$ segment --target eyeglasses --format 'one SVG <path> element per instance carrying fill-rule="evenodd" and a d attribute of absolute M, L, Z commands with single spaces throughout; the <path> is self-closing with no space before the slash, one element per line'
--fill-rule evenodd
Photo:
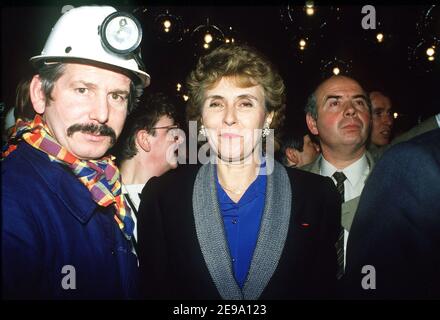
<path fill-rule="evenodd" d="M 179 125 L 178 124 L 174 124 L 174 125 L 165 126 L 157 127 L 153 127 L 150 129 L 167 129 L 169 132 L 166 134 L 173 134 L 174 138 L 174 141 L 179 141 L 179 136 L 177 132 L 170 131 L 174 129 L 179 129 Z"/>
<path fill-rule="evenodd" d="M 172 125 L 159 127 L 153 127 L 150 129 L 177 129 L 180 127 L 176 124 Z"/>

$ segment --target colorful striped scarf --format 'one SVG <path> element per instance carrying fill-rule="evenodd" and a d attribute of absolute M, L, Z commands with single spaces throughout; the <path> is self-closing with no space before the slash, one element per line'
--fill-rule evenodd
<path fill-rule="evenodd" d="M 114 218 L 119 226 L 125 237 L 130 240 L 133 234 L 134 224 L 129 207 L 126 203 L 122 190 L 122 186 L 120 178 L 120 173 L 113 161 L 114 156 L 104 157 L 99 160 L 81 160 L 77 158 L 59 144 L 50 134 L 49 128 L 46 125 L 40 115 L 36 115 L 33 121 L 27 122 L 18 119 L 10 138 L 2 153 L 2 158 L 6 157 L 17 148 L 18 141 L 23 140 L 33 147 L 47 154 L 51 160 L 68 166 L 83 185 L 85 185 L 90 192 L 94 201 L 100 206 L 107 207 L 112 204 L 115 206 L 116 212 Z"/>

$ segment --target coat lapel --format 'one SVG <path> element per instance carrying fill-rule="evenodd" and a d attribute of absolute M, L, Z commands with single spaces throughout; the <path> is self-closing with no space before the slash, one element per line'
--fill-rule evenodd
<path fill-rule="evenodd" d="M 215 180 L 215 166 L 209 163 L 202 166 L 197 175 L 195 182 L 193 196 L 193 210 L 195 222 L 196 232 L 203 256 L 211 276 L 218 291 L 222 298 L 226 300 L 236 300 L 243 299 L 243 295 L 240 288 L 236 282 L 234 277 L 233 270 L 225 233 L 222 218 L 218 204 Z"/>
<path fill-rule="evenodd" d="M 354 198 L 342 204 L 341 221 L 342 226 L 348 231 L 350 231 L 352 222 L 358 206 L 360 198 L 360 196 L 355 198 Z M 368 162 L 369 168 L 369 172 L 368 176 L 370 176 L 370 172 L 371 173 L 375 163 L 374 158 L 374 157 L 371 153 L 367 151 L 366 153 L 366 157 Z"/>
<path fill-rule="evenodd" d="M 355 213 L 356 212 L 360 197 L 356 197 L 342 204 L 341 221 L 342 226 L 348 231 L 350 231 L 351 226 Z"/>
<path fill-rule="evenodd" d="M 274 273 L 282 254 L 288 231 L 292 205 L 292 193 L 289 178 L 284 167 L 275 161 L 275 165 L 273 173 L 267 176 L 267 185 L 266 192 L 265 207 L 261 223 L 259 235 L 247 278 L 243 288 L 244 298 L 248 300 L 254 300 L 259 298 Z"/>

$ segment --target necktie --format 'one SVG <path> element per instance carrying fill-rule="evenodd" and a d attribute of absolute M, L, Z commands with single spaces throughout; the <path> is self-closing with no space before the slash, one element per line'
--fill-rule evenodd
<path fill-rule="evenodd" d="M 344 186 L 344 182 L 347 178 L 343 172 L 338 172 L 336 171 L 333 175 L 337 183 L 336 186 L 341 198 L 341 202 L 342 204 L 345 200 L 344 199 L 344 193 L 345 191 Z"/>
<path fill-rule="evenodd" d="M 338 266 L 337 275 L 337 279 L 340 279 L 344 273 L 344 229 L 341 225 L 338 239 L 336 243 L 337 256 Z M 344 182 L 347 178 L 343 172 L 334 172 L 333 176 L 337 182 L 336 187 L 340 195 L 341 199 L 341 203 L 345 202 L 344 201 L 344 193 L 345 191 L 344 186 Z"/>

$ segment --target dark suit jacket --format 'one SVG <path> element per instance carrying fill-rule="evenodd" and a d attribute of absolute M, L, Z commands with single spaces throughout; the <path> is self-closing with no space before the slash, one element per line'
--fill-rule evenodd
<path fill-rule="evenodd" d="M 138 224 L 140 269 L 145 298 L 155 299 L 284 299 L 333 297 L 336 284 L 336 260 L 335 243 L 337 239 L 340 221 L 340 205 L 336 189 L 330 179 L 295 169 L 285 169 L 276 162 L 273 175 L 282 178 L 272 179 L 269 174 L 265 208 L 259 237 L 247 280 L 241 293 L 237 285 L 231 284 L 232 272 L 229 255 L 222 252 L 226 246 L 226 239 L 216 234 L 224 232 L 216 198 L 215 184 L 213 179 L 208 179 L 209 186 L 200 185 L 198 179 L 204 167 L 187 165 L 167 173 L 159 178 L 152 178 L 147 184 L 142 193 Z M 286 213 L 287 219 L 278 225 L 274 225 L 276 219 Z M 277 197 L 283 194 L 287 190 L 288 196 Z M 279 236 L 285 230 L 285 237 Z M 202 202 L 209 194 L 208 201 Z M 279 257 L 275 254 L 279 247 Z"/>
<path fill-rule="evenodd" d="M 347 298 L 440 298 L 440 129 L 436 129 L 403 143 L 397 145 L 388 150 L 376 165 L 364 188 L 348 241 L 346 274 L 344 280 L 347 285 Z M 376 273 L 376 290 L 362 290 L 362 279 L 366 274 L 360 273 L 365 265 L 374 266 Z"/>

